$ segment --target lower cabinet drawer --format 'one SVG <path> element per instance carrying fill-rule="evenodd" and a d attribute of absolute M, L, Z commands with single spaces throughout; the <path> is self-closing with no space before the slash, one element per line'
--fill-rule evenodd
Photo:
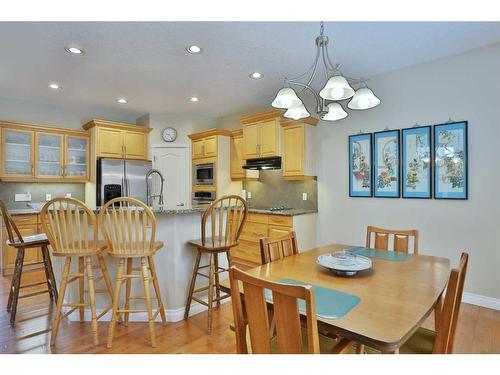
<path fill-rule="evenodd" d="M 258 245 L 250 242 L 240 240 L 239 245 L 231 250 L 231 256 L 239 258 L 260 264 L 261 263 L 260 248 Z"/>
<path fill-rule="evenodd" d="M 240 239 L 252 242 L 258 243 L 261 237 L 267 237 L 268 233 L 268 225 L 266 224 L 248 222 L 244 224 L 240 237 Z"/>

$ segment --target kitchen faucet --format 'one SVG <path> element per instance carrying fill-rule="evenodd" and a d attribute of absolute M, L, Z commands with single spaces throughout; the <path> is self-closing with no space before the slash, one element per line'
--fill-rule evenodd
<path fill-rule="evenodd" d="M 159 204 L 160 208 L 164 204 L 163 197 L 163 190 L 164 178 L 160 172 L 156 169 L 150 169 L 146 174 L 145 181 L 146 179 L 146 198 L 148 206 L 152 207 L 154 198 L 159 198 Z M 161 183 L 160 184 L 160 190 L 159 194 L 150 194 L 150 184 L 149 177 L 153 174 L 157 174 L 160 178 Z"/>

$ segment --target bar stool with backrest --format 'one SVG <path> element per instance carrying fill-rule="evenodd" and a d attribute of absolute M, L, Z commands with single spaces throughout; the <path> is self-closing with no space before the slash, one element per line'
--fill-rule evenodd
<path fill-rule="evenodd" d="M 8 299 L 7 310 L 10 314 L 10 323 L 14 325 L 16 316 L 18 301 L 20 299 L 36 296 L 41 294 L 48 293 L 51 301 L 57 301 L 58 297 L 57 288 L 50 257 L 48 249 L 49 241 L 45 234 L 40 234 L 27 236 L 23 236 L 20 232 L 10 214 L 3 201 L 0 199 L 0 209 L 4 222 L 7 235 L 7 239 L 6 244 L 17 250 L 15 265 Z M 21 285 L 21 281 L 24 261 L 25 250 L 31 248 L 41 248 L 45 273 L 46 281 L 37 282 L 29 284 Z M 47 289 L 26 294 L 19 296 L 19 290 L 39 286 L 47 283 Z"/>
<path fill-rule="evenodd" d="M 249 332 L 251 353 L 256 354 L 269 354 L 273 353 L 292 354 L 299 354 L 340 353 L 348 352 L 351 348 L 352 342 L 347 339 L 341 339 L 335 340 L 318 334 L 314 289 L 310 286 L 292 285 L 283 284 L 256 277 L 231 266 L 230 273 L 230 279 L 233 313 L 235 327 L 237 354 L 248 354 L 249 350 L 247 342 L 247 327 Z M 270 332 L 267 303 L 264 291 L 266 289 L 272 293 L 273 308 L 276 321 L 276 334 L 273 338 Z M 298 300 L 304 300 L 306 308 L 306 329 L 302 329 L 298 304 Z M 243 298 L 234 298 L 241 295 Z"/>
<path fill-rule="evenodd" d="M 373 226 L 367 226 L 366 245 L 367 248 L 373 248 L 381 250 L 389 250 L 389 239 L 391 235 L 393 238 L 393 251 L 409 252 L 409 243 L 410 238 L 413 238 L 413 253 L 418 255 L 419 238 L 419 234 L 418 230 L 395 230 L 385 229 Z M 371 243 L 372 234 L 374 234 L 374 244 Z"/>
<path fill-rule="evenodd" d="M 247 202 L 242 198 L 235 195 L 228 195 L 220 198 L 214 201 L 205 211 L 202 217 L 201 228 L 201 239 L 189 241 L 190 244 L 196 247 L 197 251 L 191 282 L 189 287 L 184 318 L 188 319 L 192 300 L 208 307 L 208 333 L 211 334 L 212 328 L 213 306 L 214 300 L 219 308 L 220 301 L 230 296 L 229 294 L 221 295 L 221 290 L 219 282 L 221 272 L 228 272 L 228 268 L 219 267 L 219 254 L 225 253 L 227 257 L 229 266 L 231 265 L 230 249 L 238 245 L 238 240 L 247 215 Z M 208 279 L 208 285 L 197 289 L 195 287 L 197 276 L 202 276 Z M 206 302 L 199 298 L 193 297 L 193 294 L 199 293 L 208 291 L 208 301 Z M 200 266 L 201 258 L 203 254 L 208 254 L 209 260 L 207 265 Z M 208 275 L 199 272 L 200 270 L 208 268 Z M 214 298 L 214 288 L 216 295 L 215 300 Z"/>
<path fill-rule="evenodd" d="M 455 335 L 460 309 L 469 256 L 468 253 L 462 252 L 458 268 L 452 269 L 450 273 L 443 304 L 438 307 L 437 322 L 437 328 L 436 332 L 421 327 L 400 348 L 399 353 L 406 354 L 452 354 Z M 378 353 L 373 349 L 367 348 L 366 353 Z"/>
<path fill-rule="evenodd" d="M 107 294 L 111 300 L 112 292 L 112 286 L 103 255 L 106 246 L 104 242 L 98 240 L 98 225 L 96 216 L 92 210 L 77 198 L 59 197 L 51 200 L 44 205 L 40 214 L 43 229 L 48 237 L 53 255 L 57 257 L 65 257 L 65 262 L 57 305 L 56 314 L 52 330 L 51 345 L 54 345 L 57 337 L 60 320 L 79 309 L 80 321 L 84 321 L 85 307 L 90 307 L 93 338 L 94 345 L 99 345 L 97 321 L 111 309 L 111 304 L 98 315 L 96 311 L 96 293 Z M 65 303 L 64 299 L 67 287 L 74 281 L 79 281 L 79 301 L 75 303 Z M 71 273 L 71 264 L 74 258 L 78 260 L 78 269 L 76 273 Z M 88 284 L 88 303 L 85 302 L 85 279 Z M 95 284 L 104 281 L 105 289 L 96 289 Z M 100 270 L 101 276 L 94 275 L 94 270 Z M 63 313 L 65 306 L 70 309 Z M 93 259 L 97 260 L 97 264 L 93 264 Z"/>
<path fill-rule="evenodd" d="M 156 347 L 156 341 L 154 321 L 159 314 L 164 325 L 166 324 L 166 316 L 161 297 L 158 279 L 153 258 L 154 254 L 164 246 L 163 242 L 155 242 L 156 228 L 156 219 L 152 210 L 141 201 L 133 198 L 121 197 L 108 201 L 101 209 L 99 213 L 99 223 L 107 244 L 107 251 L 110 256 L 119 259 L 116 281 L 113 299 L 112 317 L 109 329 L 107 347 L 111 349 L 116 322 L 122 313 L 124 316 L 124 323 L 127 324 L 130 313 L 147 313 L 151 344 L 152 347 Z M 144 296 L 130 297 L 132 279 L 141 279 L 144 287 Z M 130 309 L 130 299 L 138 299 L 145 300 L 146 309 Z M 126 285 L 125 307 L 120 309 L 120 291 L 124 281 Z M 157 310 L 153 312 L 152 302 L 153 298 L 150 292 L 150 285 L 151 281 L 155 292 L 157 303 Z M 140 259 L 140 268 L 133 268 L 133 259 Z"/>

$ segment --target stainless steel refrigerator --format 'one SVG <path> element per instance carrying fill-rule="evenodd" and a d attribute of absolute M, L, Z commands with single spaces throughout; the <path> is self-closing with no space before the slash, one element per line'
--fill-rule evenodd
<path fill-rule="evenodd" d="M 116 159 L 102 158 L 97 160 L 97 178 L 96 201 L 98 206 L 102 206 L 108 201 L 116 197 L 129 197 L 138 199 L 147 204 L 146 187 L 146 174 L 152 167 L 151 161 L 126 160 Z"/>

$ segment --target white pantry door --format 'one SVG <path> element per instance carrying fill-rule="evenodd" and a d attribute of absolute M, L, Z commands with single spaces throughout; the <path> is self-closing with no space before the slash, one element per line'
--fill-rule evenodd
<path fill-rule="evenodd" d="M 171 208 L 173 207 L 188 206 L 188 201 L 190 201 L 190 161 L 189 163 L 190 150 L 188 146 L 152 146 L 153 168 L 158 169 L 164 177 L 163 198 L 165 207 Z M 159 190 L 155 183 L 153 189 L 155 193 Z"/>

